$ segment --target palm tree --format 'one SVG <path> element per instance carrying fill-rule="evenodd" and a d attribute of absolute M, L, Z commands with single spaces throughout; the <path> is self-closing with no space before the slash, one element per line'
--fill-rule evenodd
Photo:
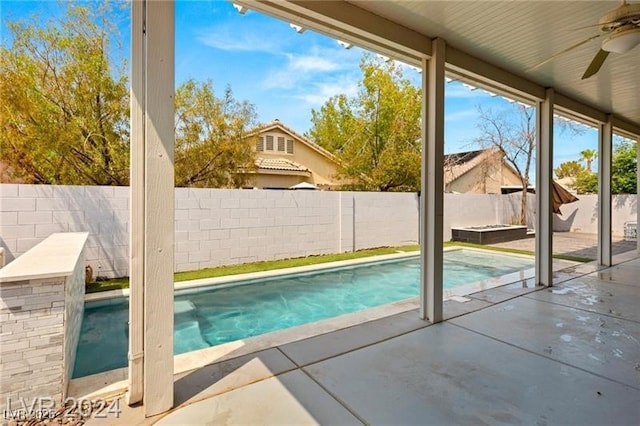
<path fill-rule="evenodd" d="M 590 172 L 592 171 L 591 168 L 592 163 L 597 157 L 597 151 L 593 149 L 586 149 L 580 152 L 581 158 L 581 160 L 585 161 L 586 165 L 586 169 Z"/>

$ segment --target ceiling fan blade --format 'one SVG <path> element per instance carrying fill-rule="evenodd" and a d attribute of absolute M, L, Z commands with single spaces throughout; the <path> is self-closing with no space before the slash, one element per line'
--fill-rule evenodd
<path fill-rule="evenodd" d="M 610 52 L 600 49 L 593 59 L 582 77 L 582 80 L 589 78 L 595 74 L 599 71 Z"/>
<path fill-rule="evenodd" d="M 529 68 L 526 72 L 528 72 L 538 68 L 547 63 L 558 57 L 591 41 L 602 36 L 604 34 L 597 34 L 599 35 L 592 36 L 561 51 L 555 54 L 541 62 Z"/>

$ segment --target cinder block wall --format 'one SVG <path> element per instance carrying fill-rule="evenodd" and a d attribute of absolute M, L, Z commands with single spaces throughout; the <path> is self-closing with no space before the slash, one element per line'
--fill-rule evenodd
<path fill-rule="evenodd" d="M 493 194 L 454 194 L 448 193 L 444 195 L 444 214 L 443 221 L 444 235 L 443 237 L 446 242 L 452 238 L 451 227 L 479 226 L 503 223 L 500 218 L 499 212 L 503 195 Z"/>
<path fill-rule="evenodd" d="M 410 244 L 418 241 L 419 209 L 417 193 L 390 193 L 198 189 L 177 188 L 175 192 L 175 271 L 184 271 L 239 263 L 342 252 L 374 247 Z M 54 232 L 81 231 L 90 233 L 86 249 L 86 261 L 92 266 L 94 276 L 115 277 L 128 275 L 129 225 L 129 187 L 97 187 L 1 184 L 0 189 L 0 246 L 5 249 L 6 263 L 11 261 Z M 520 214 L 520 194 L 501 195 L 485 194 L 445 194 L 444 223 L 444 240 L 451 239 L 451 227 L 509 223 Z M 554 220 L 554 229 L 560 231 L 569 230 L 590 233 L 597 233 L 596 209 L 597 195 L 579 196 L 579 202 L 562 206 L 563 215 Z M 637 195 L 613 196 L 613 235 L 622 235 L 625 221 L 636 221 Z M 528 195 L 529 227 L 534 228 L 535 195 Z"/>
<path fill-rule="evenodd" d="M 348 192 L 343 194 L 344 198 L 353 198 L 353 212 L 354 246 L 356 250 L 374 247 L 404 245 L 416 243 L 418 239 L 419 215 L 418 197 L 416 193 L 386 193 Z"/>
<path fill-rule="evenodd" d="M 201 189 L 176 188 L 175 193 L 175 271 L 184 271 L 239 263 L 342 252 L 371 247 L 400 245 L 417 242 L 418 210 L 416 194 L 410 193 L 382 193 Z M 5 248 L 8 263 L 54 232 L 83 231 L 90 234 L 85 251 L 87 264 L 92 265 L 94 276 L 115 277 L 128 275 L 129 225 L 129 187 L 99 187 L 2 184 L 0 188 L 2 203 L 0 207 L 0 245 Z"/>
<path fill-rule="evenodd" d="M 85 251 L 86 260 L 93 268 L 95 277 L 99 275 L 110 277 L 127 275 L 128 265 L 128 255 L 129 187 L 56 186 L 44 185 L 1 184 L 0 189 L 0 243 L 5 249 L 5 258 L 7 263 L 18 257 L 53 233 L 58 232 L 90 232 Z"/>
<path fill-rule="evenodd" d="M 597 195 L 593 194 L 587 195 L 578 195 L 579 200 L 573 203 L 561 206 L 562 215 L 554 217 L 553 225 L 555 230 L 562 231 L 580 232 L 593 234 L 597 233 L 598 224 L 597 209 L 598 202 Z M 624 237 L 625 222 L 636 222 L 637 218 L 636 214 L 638 206 L 636 195 L 616 195 L 612 197 L 612 235 L 618 237 Z"/>
<path fill-rule="evenodd" d="M 340 193 L 334 192 L 242 190 L 192 189 L 176 188 L 175 230 L 175 264 L 178 272 L 222 265 L 314 255 L 340 252 L 339 200 Z"/>

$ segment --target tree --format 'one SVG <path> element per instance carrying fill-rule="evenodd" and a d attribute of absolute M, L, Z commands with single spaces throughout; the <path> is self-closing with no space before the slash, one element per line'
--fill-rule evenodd
<path fill-rule="evenodd" d="M 585 162 L 585 167 L 590 173 L 592 170 L 592 163 L 597 157 L 598 152 L 594 149 L 586 149 L 580 152 L 581 160 Z"/>
<path fill-rule="evenodd" d="M 526 225 L 527 199 L 527 189 L 530 183 L 530 175 L 536 150 L 536 109 L 519 103 L 511 103 L 508 107 L 498 110 L 478 106 L 479 116 L 478 128 L 480 135 L 475 139 L 475 143 L 484 148 L 499 148 L 504 154 L 504 158 L 516 171 L 521 178 L 522 188 L 520 224 Z M 583 134 L 584 128 L 576 122 L 559 119 L 554 122 L 554 127 L 560 132 L 568 131 L 575 135 Z"/>
<path fill-rule="evenodd" d="M 404 77 L 400 66 L 391 62 L 387 63 L 367 54 L 361 61 L 360 68 L 363 75 L 357 96 L 349 97 L 342 94 L 331 98 L 318 110 L 312 110 L 312 129 L 305 135 L 343 160 L 338 175 L 350 183 L 353 189 L 385 191 L 417 191 L 420 186 L 420 138 L 421 90 Z"/>
<path fill-rule="evenodd" d="M 66 16 L 58 20 L 50 19 L 44 28 L 18 21 L 6 23 L 10 33 L 11 46 L 0 46 L 0 142 L 3 160 L 13 176 L 28 183 L 109 185 L 126 185 L 129 179 L 128 90 L 124 63 L 117 67 L 112 67 L 108 54 L 111 42 L 118 39 L 118 32 L 107 19 L 112 10 L 107 3 L 96 6 L 79 6 L 68 3 Z"/>
<path fill-rule="evenodd" d="M 211 80 L 201 83 L 189 79 L 176 90 L 175 104 L 176 110 L 176 128 L 175 178 L 176 186 L 199 187 L 226 187 L 231 188 L 243 186 L 250 178 L 249 172 L 255 168 L 252 146 L 248 130 L 255 126 L 256 114 L 253 106 L 245 101 L 241 102 L 234 99 L 230 88 L 226 89 L 221 99 L 215 97 Z"/>
<path fill-rule="evenodd" d="M 523 188 L 521 202 L 520 224 L 526 225 L 527 199 L 527 191 L 530 181 L 530 174 L 536 146 L 536 121 L 535 108 L 513 103 L 509 108 L 501 110 L 495 110 L 478 106 L 479 116 L 478 128 L 479 135 L 474 142 L 484 148 L 497 148 L 504 153 L 504 158 L 516 171 L 520 177 Z"/>
<path fill-rule="evenodd" d="M 578 161 L 572 160 L 574 161 L 569 161 L 561 163 L 554 171 L 558 179 L 567 178 L 565 177 L 577 178 L 581 174 L 587 171 Z"/>
<path fill-rule="evenodd" d="M 636 143 L 624 140 L 620 140 L 615 146 L 612 155 L 611 180 L 611 190 L 612 194 L 637 194 L 637 168 Z M 576 181 L 576 188 L 579 194 L 594 193 L 598 193 L 598 173 L 588 172 L 579 176 Z"/>

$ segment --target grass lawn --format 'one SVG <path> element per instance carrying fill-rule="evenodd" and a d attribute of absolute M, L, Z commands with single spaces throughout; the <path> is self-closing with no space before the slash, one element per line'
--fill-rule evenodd
<path fill-rule="evenodd" d="M 407 245 L 409 246 L 375 248 L 346 253 L 312 256 L 279 260 L 258 262 L 236 265 L 223 266 L 193 271 L 181 272 L 174 273 L 174 281 L 176 282 L 215 277 L 248 273 L 302 266 L 368 257 L 372 256 L 419 250 L 419 245 Z M 91 293 L 109 290 L 129 288 L 129 279 L 126 277 L 91 283 L 87 287 L 87 293 Z"/>
<path fill-rule="evenodd" d="M 297 258 L 259 262 L 210 268 L 200 270 L 174 273 L 175 282 L 232 275 L 310 265 L 331 262 L 402 252 L 416 251 L 420 249 L 419 245 L 407 245 L 409 246 L 375 248 L 346 253 L 312 256 Z M 126 277 L 90 283 L 87 287 L 87 293 L 92 293 L 110 290 L 129 288 L 129 279 Z M 528 255 L 535 255 L 530 251 L 504 248 L 457 242 L 445 242 L 444 247 L 465 247 L 509 253 Z M 581 262 L 588 262 L 594 259 L 557 255 L 553 258 Z"/>

